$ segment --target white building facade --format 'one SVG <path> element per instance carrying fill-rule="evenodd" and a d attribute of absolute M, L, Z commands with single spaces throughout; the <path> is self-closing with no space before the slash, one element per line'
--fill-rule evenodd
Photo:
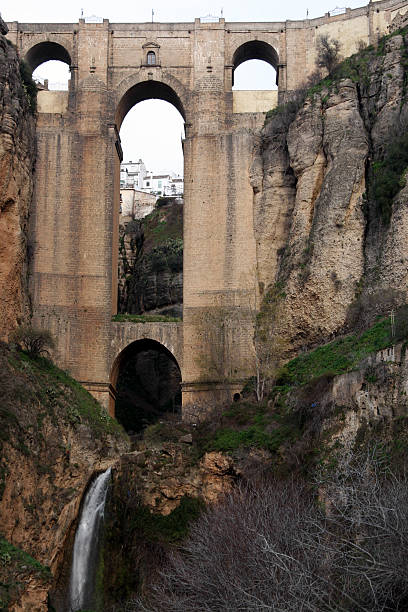
<path fill-rule="evenodd" d="M 181 176 L 171 172 L 159 174 L 146 170 L 146 166 L 140 158 L 137 162 L 130 161 L 121 163 L 120 170 L 120 189 L 133 189 L 160 197 L 166 196 L 182 196 L 184 189 L 184 180 Z"/>

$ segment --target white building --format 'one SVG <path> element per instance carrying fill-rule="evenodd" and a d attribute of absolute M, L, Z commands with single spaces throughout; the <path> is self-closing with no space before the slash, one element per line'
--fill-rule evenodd
<path fill-rule="evenodd" d="M 146 170 L 146 166 L 140 158 L 138 162 L 129 161 L 121 163 L 120 170 L 120 185 L 121 189 L 131 189 L 140 190 L 149 194 L 153 194 L 157 197 L 166 196 L 182 196 L 184 189 L 184 182 L 183 177 L 171 172 L 167 172 L 159 174 Z"/>
<path fill-rule="evenodd" d="M 133 188 L 137 190 L 143 188 L 143 181 L 146 174 L 146 168 L 142 160 L 140 158 L 138 162 L 129 161 L 121 163 L 120 170 L 120 184 L 121 188 Z"/>
<path fill-rule="evenodd" d="M 183 178 L 173 173 L 154 174 L 150 172 L 144 177 L 143 186 L 143 191 L 153 193 L 158 197 L 165 196 L 183 195 L 184 182 Z"/>

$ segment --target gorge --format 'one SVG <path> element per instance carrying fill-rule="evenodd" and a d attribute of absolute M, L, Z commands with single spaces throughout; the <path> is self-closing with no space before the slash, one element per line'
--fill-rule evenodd
<path fill-rule="evenodd" d="M 301 565 L 304 590 L 300 596 L 293 582 L 271 571 L 264 591 L 247 561 L 268 552 L 267 564 L 290 550 L 279 529 L 251 539 L 252 525 L 268 512 L 291 533 L 302 533 L 302 547 L 311 545 L 305 523 L 337 531 L 330 521 L 343 490 L 356 499 L 374 473 L 379 499 L 390 504 L 381 479 L 388 469 L 395 479 L 399 509 L 406 507 L 404 476 L 408 450 L 407 183 L 407 131 L 408 33 L 400 3 L 383 0 L 341 20 L 346 29 L 357 18 L 384 19 L 388 29 L 357 47 L 357 33 L 343 42 L 343 59 L 329 74 L 293 92 L 289 88 L 291 57 L 285 69 L 289 81 L 280 85 L 280 104 L 267 112 L 223 112 L 232 99 L 225 80 L 221 87 L 215 76 L 231 64 L 203 64 L 200 95 L 192 98 L 166 74 L 166 45 L 162 45 L 154 79 L 121 75 L 119 115 L 145 93 L 163 96 L 203 107 L 197 122 L 186 127 L 187 195 L 184 205 L 166 202 L 142 223 L 132 220 L 119 237 L 112 210 L 113 179 L 104 175 L 120 148 L 114 126 L 106 120 L 107 89 L 101 65 L 74 67 L 68 108 L 46 113 L 39 95 L 37 115 L 32 84 L 4 23 L 0 43 L 1 146 L 0 245 L 0 608 L 16 611 L 65 611 L 90 605 L 92 610 L 196 610 L 273 609 L 272 591 L 278 593 L 283 610 L 295 610 L 307 590 L 309 610 L 403 610 L 408 598 L 407 579 L 391 567 L 389 585 L 366 591 L 364 579 L 336 573 L 337 546 L 325 552 L 333 587 L 314 591 L 310 575 L 323 585 L 322 548 L 308 558 L 291 543 L 291 576 Z M 41 192 L 47 159 L 49 172 L 76 148 L 70 173 L 82 157 L 88 163 L 88 145 L 109 138 L 109 161 L 98 159 L 105 188 L 98 213 L 104 223 L 95 225 L 84 173 L 76 188 L 69 173 L 59 177 L 51 192 Z M 80 582 L 95 574 L 95 598 L 76 601 L 77 582 L 70 582 L 72 559 L 85 560 L 81 530 L 91 513 L 96 526 L 103 502 L 105 516 L 89 570 L 73 570 Z M 51 333 L 57 345 L 41 355 L 15 339 L 16 328 L 32 335 L 34 326 Z M 25 57 L 34 61 L 45 32 L 23 23 L 19 37 L 20 53 L 30 36 L 35 42 Z M 240 39 L 241 34 L 219 22 L 213 30 L 195 23 L 195 36 Z M 118 252 L 123 254 L 122 313 L 115 312 Z M 373 534 L 338 521 L 337 528 L 350 532 L 366 546 Z M 73 37 L 105 32 L 110 24 L 81 24 Z M 80 110 L 88 105 L 100 133 L 87 133 Z M 66 209 L 77 187 L 82 194 L 68 214 L 56 213 Z M 336 28 L 340 20 L 329 16 L 314 26 Z M 404 549 L 388 538 L 394 557 L 404 559 Z M 240 580 L 242 599 L 224 587 Z M 246 523 L 243 507 L 253 507 L 261 510 Z M 240 560 L 242 575 L 232 573 L 240 551 L 249 551 Z M 363 560 L 376 559 L 378 551 L 365 547 Z M 242 529 L 232 531 L 228 516 L 233 516 Z M 288 511 L 280 516 L 274 495 Z M 279 37 L 271 25 L 268 44 Z M 292 509 L 306 507 L 307 520 Z M 220 587 L 208 590 L 207 575 Z M 402 526 L 406 519 L 390 506 Z M 279 553 L 271 545 L 278 533 Z M 214 129 L 214 99 L 219 112 Z M 170 82 L 182 98 L 172 97 Z M 225 57 L 234 54 L 226 42 Z M 357 492 L 349 480 L 362 483 Z M 152 52 L 150 38 L 143 52 Z M 70 184 L 69 198 L 61 187 Z M 220 167 L 229 169 L 220 179 Z"/>

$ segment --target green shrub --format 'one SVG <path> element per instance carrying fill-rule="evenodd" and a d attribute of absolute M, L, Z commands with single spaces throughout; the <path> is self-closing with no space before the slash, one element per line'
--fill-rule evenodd
<path fill-rule="evenodd" d="M 405 174 L 408 168 L 408 132 L 403 132 L 394 136 L 388 143 L 383 152 L 381 157 L 372 163 L 369 175 L 368 195 L 375 203 L 385 224 L 389 224 L 391 216 L 393 201 L 395 197 L 404 185 L 406 181 Z"/>
<path fill-rule="evenodd" d="M 32 77 L 30 69 L 26 62 L 24 60 L 20 60 L 19 66 L 22 83 L 29 106 L 32 114 L 35 114 L 37 107 L 37 86 Z"/>
<path fill-rule="evenodd" d="M 156 540 L 164 542 L 178 542 L 184 539 L 187 535 L 191 521 L 196 520 L 204 508 L 204 504 L 200 499 L 184 496 L 181 500 L 179 506 L 173 510 L 170 514 L 164 515 L 152 513 L 146 506 L 140 506 L 134 514 L 132 518 L 132 527 L 141 533 L 149 540 Z"/>
<path fill-rule="evenodd" d="M 0 536 L 0 563 L 3 565 L 8 565 L 14 562 L 22 566 L 22 570 L 26 566 L 39 572 L 43 578 L 51 578 L 51 573 L 49 568 L 44 566 L 32 557 L 29 554 L 14 546 L 3 537 Z"/>
<path fill-rule="evenodd" d="M 167 323 L 180 322 L 181 318 L 164 315 L 142 314 L 117 314 L 112 317 L 112 322 L 123 322 L 146 323 L 158 322 Z"/>

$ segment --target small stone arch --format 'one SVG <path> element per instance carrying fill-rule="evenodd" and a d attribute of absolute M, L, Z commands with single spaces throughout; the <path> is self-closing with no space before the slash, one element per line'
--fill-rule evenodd
<path fill-rule="evenodd" d="M 125 116 L 132 107 L 139 102 L 150 99 L 161 99 L 170 103 L 179 111 L 186 123 L 188 123 L 189 106 L 188 102 L 189 96 L 188 92 L 181 82 L 173 76 L 163 72 L 157 67 L 151 66 L 155 72 L 150 75 L 145 69 L 139 73 L 130 76 L 120 82 L 117 88 L 115 98 L 115 122 L 118 131 Z"/>
<path fill-rule="evenodd" d="M 27 49 L 24 53 L 24 58 L 29 67 L 32 72 L 39 66 L 45 62 L 51 60 L 55 60 L 64 62 L 69 66 L 71 66 L 72 60 L 70 51 L 68 50 L 71 46 L 62 45 L 60 41 L 52 40 L 48 37 L 42 41 L 38 42 Z"/>
<path fill-rule="evenodd" d="M 234 85 L 234 71 L 243 63 L 249 60 L 262 60 L 268 63 L 276 70 L 277 76 L 277 82 L 278 80 L 278 73 L 279 57 L 275 48 L 267 42 L 259 40 L 250 40 L 240 45 L 235 51 L 232 58 L 233 73 L 232 76 L 232 85 Z"/>
<path fill-rule="evenodd" d="M 172 376 L 174 377 L 176 372 L 178 376 L 178 381 L 173 381 L 174 392 L 177 393 L 177 383 L 181 410 L 181 368 L 174 354 L 163 344 L 151 338 L 143 338 L 134 341 L 127 345 L 116 357 L 112 366 L 110 381 L 110 385 L 115 402 L 118 397 L 118 380 L 120 375 L 126 367 L 127 363 L 138 358 L 136 357 L 146 355 L 152 352 L 164 357 L 171 363 L 169 370 L 173 372 Z M 143 412 L 149 411 L 148 402 L 143 406 L 143 400 L 140 409 Z M 118 416 L 114 404 L 110 408 L 111 416 Z M 161 402 L 157 399 L 157 408 Z M 152 398 L 151 404 L 153 405 L 155 400 Z M 171 388 L 168 393 L 171 394 Z"/>

